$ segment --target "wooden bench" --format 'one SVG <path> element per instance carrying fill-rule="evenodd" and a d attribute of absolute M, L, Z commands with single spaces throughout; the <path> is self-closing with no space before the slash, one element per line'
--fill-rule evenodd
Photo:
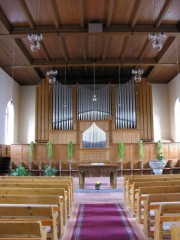
<path fill-rule="evenodd" d="M 19 206 L 33 205 L 37 206 L 40 205 L 50 205 L 54 211 L 58 211 L 59 215 L 58 220 L 58 237 L 60 238 L 63 232 L 63 206 L 62 197 L 55 196 L 39 195 L 41 196 L 29 195 L 6 195 L 0 195 L 0 205 L 6 206 L 13 205 L 21 205 Z"/>
<path fill-rule="evenodd" d="M 18 187 L 25 188 L 49 188 L 62 189 L 62 187 L 65 191 L 65 194 L 67 199 L 66 201 L 67 209 L 67 213 L 68 217 L 70 214 L 71 206 L 71 202 L 69 186 L 70 185 L 64 184 L 63 183 L 61 187 L 61 184 L 59 184 L 53 183 L 55 184 L 48 183 L 50 184 L 43 183 L 37 184 L 39 183 L 18 183 L 20 182 L 16 183 L 4 183 L 3 185 L 0 181 L 0 188 L 10 187 L 13 188 L 20 188 Z"/>
<path fill-rule="evenodd" d="M 167 221 L 169 225 L 171 221 L 172 222 L 180 222 L 180 203 L 170 203 L 172 204 L 162 203 L 164 204 L 160 204 L 159 208 L 156 210 L 155 211 L 155 218 L 154 235 L 154 240 L 161 240 L 163 239 L 163 235 L 170 235 L 170 228 L 166 230 L 163 229 L 163 223 L 167 223 Z"/>
<path fill-rule="evenodd" d="M 17 206 L 8 205 L 10 206 L 0 206 L 0 222 L 3 221 L 28 221 L 28 222 L 33 221 L 41 221 L 43 226 L 50 226 L 51 228 L 51 235 L 50 235 L 52 240 L 58 240 L 57 228 L 58 224 L 58 218 L 59 214 L 57 210 L 56 212 L 51 206 L 35 206 L 31 205 L 25 206 L 21 206 L 15 205 Z"/>
<path fill-rule="evenodd" d="M 127 192 L 129 183 L 129 179 L 150 179 L 154 178 L 152 179 L 159 178 L 170 177 L 173 175 L 171 174 L 164 174 L 160 175 L 137 175 L 139 176 L 135 175 L 128 175 L 124 176 L 123 186 L 124 190 L 124 201 L 127 202 Z M 179 178 L 180 176 L 180 174 L 177 174 L 172 176 L 175 177 Z"/>
<path fill-rule="evenodd" d="M 154 182 L 156 182 L 161 181 L 158 179 L 162 179 L 160 180 L 165 182 L 172 181 L 177 181 L 179 180 L 180 182 L 180 177 L 173 177 L 173 175 L 171 175 L 172 177 L 155 178 L 149 179 L 129 179 L 128 189 L 128 193 L 127 202 L 128 207 L 131 207 L 131 201 L 133 200 L 135 192 L 134 184 L 132 183 L 139 182 L 145 182 L 149 183 L 154 184 Z"/>
<path fill-rule="evenodd" d="M 3 240 L 27 240 L 29 239 L 34 240 L 47 240 L 47 232 L 45 227 L 43 227 L 41 222 L 39 221 L 34 222 L 22 221 L 0 221 L 0 239 Z"/>
<path fill-rule="evenodd" d="M 136 192 L 137 198 L 137 210 L 136 214 L 138 222 L 141 223 L 142 223 L 142 217 L 143 213 L 142 209 L 143 209 L 142 201 L 146 199 L 147 198 L 147 194 L 151 194 L 164 193 L 176 193 L 180 192 L 180 182 L 179 185 L 171 186 L 166 186 L 168 185 L 162 186 L 145 187 L 141 187 L 139 188 L 137 194 Z"/>
<path fill-rule="evenodd" d="M 6 183 L 36 183 L 41 184 L 39 183 L 51 184 L 55 184 L 55 183 L 59 184 L 60 187 L 63 187 L 63 185 L 67 185 L 69 186 L 69 190 L 67 189 L 65 190 L 68 190 L 70 197 L 70 207 L 72 207 L 74 197 L 73 196 L 73 185 L 71 181 L 71 179 L 63 179 L 52 177 L 37 177 L 33 178 L 29 177 L 7 177 L 5 178 L 0 178 L 0 184 L 3 183 L 3 184 Z M 23 178 L 23 182 L 22 180 Z"/>
<path fill-rule="evenodd" d="M 177 226 L 176 226 L 172 224 L 171 227 L 171 240 L 179 240 L 180 238 L 180 224 Z"/>
<path fill-rule="evenodd" d="M 39 196 L 43 195 L 50 196 L 55 196 L 62 197 L 63 209 L 63 221 L 64 225 L 66 224 L 67 220 L 67 197 L 65 191 L 65 189 L 45 188 L 22 188 L 22 186 L 18 188 L 17 187 L 13 188 L 8 187 L 10 188 L 4 187 L 5 188 L 0 188 L 0 195 L 26 195 Z"/>
<path fill-rule="evenodd" d="M 163 194 L 165 193 L 162 193 L 158 194 L 151 194 L 147 195 L 147 199 L 145 199 L 143 200 L 144 204 L 144 229 L 148 236 L 151 236 L 152 238 L 153 234 L 150 230 L 150 222 L 152 218 L 151 219 L 150 212 L 151 210 L 156 211 L 154 210 L 158 209 L 161 203 L 172 202 L 180 203 L 180 193 L 169 193 Z"/>

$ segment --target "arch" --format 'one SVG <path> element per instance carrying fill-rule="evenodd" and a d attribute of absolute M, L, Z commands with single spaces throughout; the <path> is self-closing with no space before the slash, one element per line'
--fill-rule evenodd
<path fill-rule="evenodd" d="M 11 144 L 13 143 L 14 135 L 14 107 L 13 102 L 11 99 L 7 104 L 5 114 L 5 144 Z"/>
<path fill-rule="evenodd" d="M 179 125 L 180 121 L 180 98 L 178 98 L 175 103 L 175 140 L 176 142 L 180 142 L 180 123 Z"/>

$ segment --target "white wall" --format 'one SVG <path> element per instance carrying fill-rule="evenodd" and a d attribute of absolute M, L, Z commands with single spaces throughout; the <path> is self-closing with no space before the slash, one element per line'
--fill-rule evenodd
<path fill-rule="evenodd" d="M 2 68 L 0 68 L 0 144 L 5 144 L 5 113 L 6 107 L 8 102 L 13 98 L 14 107 L 15 121 L 14 141 L 15 143 L 18 139 L 19 113 L 19 98 L 20 86 L 14 81 L 12 79 L 9 75 L 6 74 Z"/>
<path fill-rule="evenodd" d="M 178 98 L 180 98 L 180 72 L 178 77 L 178 74 L 174 79 L 173 78 L 169 84 L 169 101 L 170 117 L 170 131 L 171 135 L 170 135 L 172 140 L 176 141 L 175 134 L 175 116 L 174 111 L 175 103 Z"/>
<path fill-rule="evenodd" d="M 30 143 L 31 141 L 35 141 L 35 90 L 36 86 L 23 86 L 21 87 L 20 104 L 20 122 L 19 141 L 21 143 Z"/>
<path fill-rule="evenodd" d="M 169 101 L 168 84 L 152 84 L 153 105 L 153 115 L 154 135 L 154 140 L 156 141 L 160 139 L 163 139 L 170 140 L 170 136 L 169 119 Z"/>

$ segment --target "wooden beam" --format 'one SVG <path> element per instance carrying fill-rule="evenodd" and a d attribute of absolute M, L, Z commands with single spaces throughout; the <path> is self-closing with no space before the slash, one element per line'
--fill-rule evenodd
<path fill-rule="evenodd" d="M 85 35 L 90 36 L 97 35 L 108 36 L 106 35 L 121 36 L 131 36 L 133 31 L 133 35 L 148 35 L 149 33 L 150 32 L 159 33 L 160 29 L 153 26 L 143 25 L 136 25 L 133 29 L 128 25 L 112 25 L 108 28 L 104 28 L 102 33 L 92 33 L 88 32 L 88 28 L 87 27 L 83 28 L 75 27 L 66 27 L 60 28 L 57 32 L 57 28 L 50 27 L 46 27 L 42 28 L 40 27 L 31 30 L 31 33 L 42 33 L 44 37 L 59 36 L 64 36 Z M 29 28 L 25 28 L 18 27 L 14 28 L 13 28 L 10 34 L 0 34 L 0 39 L 3 38 L 19 38 L 26 37 L 29 32 Z M 177 25 L 161 25 L 161 29 L 169 36 L 179 36 L 179 26 Z"/>
<path fill-rule="evenodd" d="M 7 32 L 8 34 L 9 32 L 8 36 L 10 34 L 12 26 L 11 28 L 11 25 L 6 17 L 0 7 L 0 22 L 2 23 L 5 28 Z"/>
<path fill-rule="evenodd" d="M 143 58 L 144 54 L 145 51 L 149 43 L 149 39 L 147 39 L 139 55 L 138 59 L 141 60 Z"/>
<path fill-rule="evenodd" d="M 141 0 L 136 0 L 135 6 L 134 9 L 131 20 L 131 25 L 130 23 L 131 27 L 132 28 L 136 27 L 135 26 L 140 13 L 141 7 L 143 1 Z"/>
<path fill-rule="evenodd" d="M 156 61 L 159 62 L 160 62 L 160 61 L 167 52 L 167 51 L 174 42 L 176 38 L 174 37 L 169 37 L 162 49 L 156 58 Z"/>
<path fill-rule="evenodd" d="M 32 60 L 33 61 L 30 55 L 29 54 L 29 53 L 24 46 L 24 45 L 20 39 L 16 39 L 14 40 L 19 49 L 22 53 L 29 63 L 30 64 L 32 64 Z"/>
<path fill-rule="evenodd" d="M 79 0 L 79 9 L 80 23 L 81 28 L 84 28 L 84 7 L 83 0 Z"/>
<path fill-rule="evenodd" d="M 107 29 L 111 24 L 112 18 L 114 7 L 114 0 L 110 0 L 112 1 L 109 1 L 108 13 L 107 18 L 107 24 L 106 22 Z"/>
<path fill-rule="evenodd" d="M 58 13 L 58 9 L 56 3 L 56 1 L 54 0 L 49 1 L 50 3 L 50 7 L 51 7 L 54 20 L 56 28 L 57 29 L 59 29 L 61 24 L 60 21 L 59 14 Z"/>
<path fill-rule="evenodd" d="M 31 13 L 30 13 L 26 3 L 24 0 L 18 0 L 19 3 L 23 11 L 23 12 L 27 18 L 29 24 L 31 28 L 31 29 L 35 29 L 35 24 L 33 19 Z"/>
<path fill-rule="evenodd" d="M 125 57 L 126 50 L 128 46 L 128 43 L 130 39 L 129 37 L 125 37 L 123 44 L 121 56 L 120 57 L 120 58 L 122 62 Z"/>
<path fill-rule="evenodd" d="M 49 62 L 50 60 L 50 58 L 47 50 L 43 42 L 43 41 L 39 44 L 41 44 L 41 48 L 43 51 L 45 55 L 46 60 Z"/>
<path fill-rule="evenodd" d="M 167 12 L 170 6 L 173 1 L 174 0 L 166 0 L 166 1 L 159 15 L 155 24 L 155 26 L 157 29 L 160 25 L 163 19 L 163 18 Z"/>
<path fill-rule="evenodd" d="M 104 40 L 102 46 L 102 60 L 105 60 L 107 55 L 108 48 L 110 41 L 109 37 L 104 38 L 106 39 L 102 39 Z"/>
<path fill-rule="evenodd" d="M 60 39 L 62 47 L 63 54 L 65 61 L 68 61 L 68 57 L 69 59 L 68 55 L 66 45 L 63 37 L 60 37 Z"/>

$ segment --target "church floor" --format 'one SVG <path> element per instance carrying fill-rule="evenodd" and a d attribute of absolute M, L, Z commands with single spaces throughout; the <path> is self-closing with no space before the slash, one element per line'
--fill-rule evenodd
<path fill-rule="evenodd" d="M 86 178 L 85 181 L 85 190 L 81 190 L 79 189 L 79 185 L 78 178 L 74 178 L 74 204 L 71 213 L 70 217 L 65 228 L 64 234 L 62 238 L 62 240 L 70 240 L 75 222 L 79 204 L 84 203 L 122 203 L 123 205 L 123 179 L 122 177 L 118 177 L 117 188 L 116 190 L 112 189 L 112 191 L 109 182 L 109 178 L 103 177 L 92 177 L 90 178 Z M 125 210 L 129 220 L 139 240 L 148 240 L 148 239 L 145 235 L 142 229 L 142 226 L 138 224 L 136 220 L 131 214 L 127 208 L 125 204 L 124 206 Z M 100 181 L 101 183 L 101 187 L 102 191 L 98 191 L 94 190 L 94 186 L 96 181 Z"/>

